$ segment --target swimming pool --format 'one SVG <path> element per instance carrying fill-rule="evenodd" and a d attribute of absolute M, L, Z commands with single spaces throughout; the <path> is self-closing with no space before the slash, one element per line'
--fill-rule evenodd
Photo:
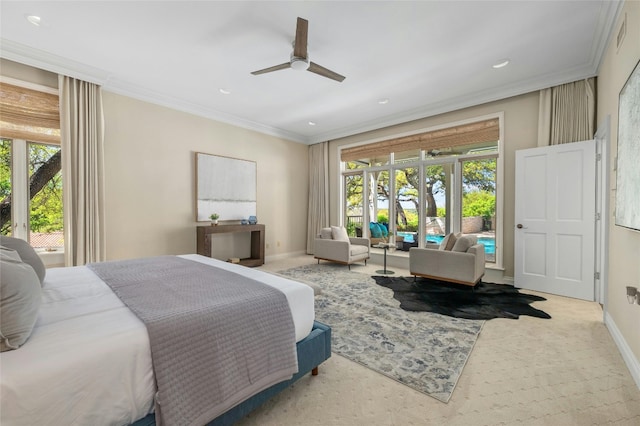
<path fill-rule="evenodd" d="M 495 254 L 495 238 L 487 237 L 479 237 L 477 241 L 485 246 L 485 253 L 490 254 Z M 427 242 L 440 244 L 444 238 L 444 235 L 427 235 L 426 240 Z M 402 232 L 398 232 L 396 235 L 404 237 L 404 241 L 409 242 L 413 242 L 414 233 Z"/>

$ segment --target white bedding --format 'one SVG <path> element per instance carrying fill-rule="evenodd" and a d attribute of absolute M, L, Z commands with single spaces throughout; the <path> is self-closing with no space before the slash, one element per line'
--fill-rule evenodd
<path fill-rule="evenodd" d="M 48 269 L 43 286 L 43 302 L 35 328 L 29 340 L 19 350 L 0 353 L 0 422 L 3 426 L 24 425 L 127 425 L 152 411 L 155 390 L 148 337 L 145 326 L 89 268 L 83 267 Z M 293 317 L 297 341 L 302 340 L 311 330 L 314 318 L 313 291 L 309 286 L 257 270 L 247 268 L 198 255 L 185 255 L 181 257 L 236 272 L 279 289 L 286 295 Z"/>

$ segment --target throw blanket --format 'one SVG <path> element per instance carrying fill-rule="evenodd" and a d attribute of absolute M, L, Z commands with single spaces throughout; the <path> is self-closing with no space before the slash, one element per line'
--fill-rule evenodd
<path fill-rule="evenodd" d="M 206 423 L 252 395 L 272 385 L 288 379 L 297 371 L 297 360 L 294 325 L 286 297 L 282 292 L 267 285 L 232 272 L 173 256 L 98 263 L 88 265 L 145 324 L 149 335 L 154 372 L 158 391 L 156 395 L 156 422 L 160 425 L 200 425 Z"/>

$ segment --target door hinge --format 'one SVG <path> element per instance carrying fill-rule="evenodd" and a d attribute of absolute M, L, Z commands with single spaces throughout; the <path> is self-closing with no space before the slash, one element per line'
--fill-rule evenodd
<path fill-rule="evenodd" d="M 594 274 L 594 278 L 597 280 L 601 279 L 600 278 L 600 272 L 595 272 Z"/>
<path fill-rule="evenodd" d="M 595 220 L 597 221 L 601 220 L 601 215 L 600 213 L 596 213 L 595 216 Z"/>
<path fill-rule="evenodd" d="M 603 154 L 600 153 L 596 154 L 596 159 L 597 161 L 601 161 L 602 159 L 602 155 Z"/>

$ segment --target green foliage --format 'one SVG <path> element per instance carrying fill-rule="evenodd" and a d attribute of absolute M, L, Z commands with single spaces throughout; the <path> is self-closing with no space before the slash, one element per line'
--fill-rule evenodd
<path fill-rule="evenodd" d="M 406 220 L 406 225 L 403 223 L 397 223 L 397 231 L 404 232 L 417 232 L 418 228 L 419 221 L 419 217 L 417 211 L 412 209 L 404 209 Z"/>
<path fill-rule="evenodd" d="M 62 182 L 61 174 L 59 171 L 52 179 L 48 181 L 41 191 L 31 198 L 30 205 L 31 214 L 29 222 L 31 232 L 38 232 L 47 233 L 63 230 Z M 29 175 L 31 176 L 52 156 L 61 149 L 56 146 L 37 144 L 32 144 L 29 144 Z"/>
<path fill-rule="evenodd" d="M 481 216 L 487 220 L 495 214 L 495 195 L 486 191 L 475 191 L 467 193 L 463 196 L 463 207 L 462 211 L 463 217 Z"/>
<path fill-rule="evenodd" d="M 468 161 L 463 162 L 463 191 L 464 193 L 476 191 L 495 192 L 496 163 L 496 159 L 493 158 L 487 159 Z"/>
<path fill-rule="evenodd" d="M 347 233 L 350 237 L 356 237 L 356 223 L 354 222 L 348 222 L 346 227 Z"/>
<path fill-rule="evenodd" d="M 378 201 L 388 201 L 395 196 L 396 203 L 396 218 L 397 230 L 414 232 L 418 230 L 419 217 L 416 212 L 420 203 L 419 196 L 420 183 L 418 167 L 407 167 L 396 170 L 391 177 L 395 179 L 395 194 L 389 194 L 389 171 L 385 170 L 372 172 L 371 176 L 375 182 L 375 187 L 370 190 Z M 463 161 L 462 166 L 463 207 L 463 216 L 481 216 L 487 219 L 495 214 L 496 167 L 498 163 L 494 157 L 487 159 L 472 159 Z M 448 177 L 452 166 L 448 164 L 437 164 L 424 166 L 425 172 L 423 186 L 426 209 L 426 216 L 446 217 L 446 207 L 437 207 L 436 202 L 448 189 Z M 345 176 L 346 205 L 348 214 L 359 215 L 368 203 L 363 198 L 364 179 L 362 174 Z M 376 220 L 380 223 L 389 223 L 388 209 L 379 209 Z M 407 202 L 415 203 L 415 211 L 404 209 L 405 224 L 402 215 L 403 206 L 407 207 Z M 347 170 L 353 170 L 363 165 L 347 164 Z"/>
<path fill-rule="evenodd" d="M 59 171 L 53 178 L 49 180 L 39 192 L 31 197 L 29 205 L 30 209 L 29 225 L 32 232 L 39 232 L 46 233 L 63 230 L 62 178 Z M 0 143 L 0 201 L 4 200 L 11 195 L 12 186 L 11 175 L 12 151 L 11 146 L 12 140 L 3 139 Z M 60 147 L 41 144 L 28 143 L 29 161 L 28 169 L 30 180 L 38 169 L 44 165 L 51 157 L 59 151 Z M 11 232 L 11 220 L 7 220 L 1 231 L 4 236 Z"/>
<path fill-rule="evenodd" d="M 7 196 L 11 193 L 11 142 L 3 139 L 0 143 L 0 200 L 4 199 Z"/>

